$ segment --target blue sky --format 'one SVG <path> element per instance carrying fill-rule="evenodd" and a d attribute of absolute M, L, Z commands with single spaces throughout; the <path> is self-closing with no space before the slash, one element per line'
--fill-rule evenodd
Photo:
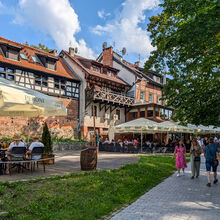
<path fill-rule="evenodd" d="M 53 49 L 55 48 L 59 50 L 66 49 L 70 46 L 74 47 L 78 47 L 80 55 L 92 58 L 95 58 L 101 52 L 102 44 L 105 40 L 109 46 L 115 44 L 114 50 L 120 51 L 123 47 L 127 47 L 127 53 L 124 58 L 132 62 L 138 61 L 139 53 L 141 60 L 145 60 L 149 54 L 153 49 L 146 31 L 148 19 L 151 15 L 156 15 L 160 10 L 158 6 L 160 0 L 58 0 L 0 0 L 0 35 L 6 38 L 23 43 L 27 41 L 30 44 L 35 44 L 42 43 Z"/>

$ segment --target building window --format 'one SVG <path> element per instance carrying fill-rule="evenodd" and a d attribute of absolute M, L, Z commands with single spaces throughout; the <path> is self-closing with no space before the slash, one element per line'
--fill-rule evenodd
<path fill-rule="evenodd" d="M 140 117 L 145 117 L 145 111 L 140 111 Z"/>
<path fill-rule="evenodd" d="M 140 100 L 143 101 L 144 101 L 145 97 L 145 91 L 141 90 L 140 93 Z"/>
<path fill-rule="evenodd" d="M 3 72 L 5 71 L 5 68 L 4 67 L 0 67 L 0 71 Z"/>
<path fill-rule="evenodd" d="M 22 70 L 16 69 L 15 72 L 21 74 L 22 72 Z"/>
<path fill-rule="evenodd" d="M 147 117 L 153 117 L 153 110 L 148 110 L 147 113 Z"/>
<path fill-rule="evenodd" d="M 66 83 L 66 81 L 65 80 L 61 80 L 61 84 L 65 85 Z"/>
<path fill-rule="evenodd" d="M 9 80 L 14 80 L 15 77 L 13 76 L 15 75 L 11 75 L 9 74 L 7 78 Z"/>
<path fill-rule="evenodd" d="M 137 112 L 133 112 L 133 118 L 137 118 Z"/>
<path fill-rule="evenodd" d="M 152 103 L 153 103 L 153 98 L 154 94 L 153 93 L 149 93 L 149 102 Z"/>
<path fill-rule="evenodd" d="M 55 83 L 59 84 L 59 79 L 56 79 L 55 77 L 54 82 Z"/>
<path fill-rule="evenodd" d="M 57 89 L 59 89 L 59 84 L 55 83 L 54 87 Z"/>
<path fill-rule="evenodd" d="M 120 110 L 118 108 L 116 111 L 116 115 L 118 115 L 118 119 L 119 121 L 121 117 L 120 116 Z"/>
<path fill-rule="evenodd" d="M 96 66 L 93 66 L 93 70 L 97 72 L 101 72 L 101 71 L 100 67 Z"/>
<path fill-rule="evenodd" d="M 36 63 L 39 63 L 39 61 L 37 57 L 35 56 L 31 56 L 33 61 Z"/>
<path fill-rule="evenodd" d="M 25 54 L 24 53 L 20 53 L 20 57 L 25 60 L 28 60 Z"/>
<path fill-rule="evenodd" d="M 35 80 L 35 85 L 40 86 L 41 86 L 41 81 L 37 80 Z"/>
<path fill-rule="evenodd" d="M 0 77 L 5 78 L 6 78 L 5 74 L 4 73 L 0 73 Z"/>
<path fill-rule="evenodd" d="M 67 86 L 66 89 L 67 92 L 72 92 L 72 88 L 71 90 L 72 87 L 71 86 Z"/>
<path fill-rule="evenodd" d="M 113 71 L 109 70 L 107 71 L 108 75 L 108 76 L 113 77 L 117 76 L 116 75 Z"/>
<path fill-rule="evenodd" d="M 166 109 L 165 112 L 165 119 L 169 119 L 169 110 Z"/>
<path fill-rule="evenodd" d="M 164 109 L 161 108 L 160 111 L 160 117 L 163 118 L 164 118 Z"/>
<path fill-rule="evenodd" d="M 61 85 L 61 88 L 66 90 L 66 95 L 69 96 L 76 98 L 80 97 L 79 96 L 79 86 L 78 84 L 73 82 L 67 81 L 67 86 L 63 85 Z"/>
<path fill-rule="evenodd" d="M 62 85 L 61 84 L 61 89 L 64 90 L 66 89 L 66 86 Z"/>
<path fill-rule="evenodd" d="M 8 73 L 14 73 L 14 70 L 9 68 L 7 70 Z"/>
<path fill-rule="evenodd" d="M 158 117 L 159 115 L 159 108 L 155 108 L 155 116 Z"/>
<path fill-rule="evenodd" d="M 44 81 L 42 83 L 43 86 L 47 87 L 48 85 L 48 83 Z"/>

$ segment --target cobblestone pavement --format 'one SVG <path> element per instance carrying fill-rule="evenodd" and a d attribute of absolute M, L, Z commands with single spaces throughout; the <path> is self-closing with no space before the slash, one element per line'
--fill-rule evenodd
<path fill-rule="evenodd" d="M 64 151 L 56 152 L 55 163 L 54 165 L 47 165 L 46 167 L 46 171 L 44 174 L 42 165 L 39 165 L 39 168 L 37 169 L 32 173 L 31 172 L 27 170 L 22 173 L 17 173 L 15 169 L 12 171 L 12 175 L 0 175 L 0 181 L 9 181 L 24 180 L 31 179 L 39 177 L 48 177 L 58 175 L 62 175 L 67 174 L 73 172 L 79 172 L 80 170 L 80 151 L 66 150 L 68 151 Z M 132 163 L 136 162 L 140 159 L 139 158 L 137 154 L 117 153 L 112 153 L 102 152 L 98 154 L 98 158 L 97 169 L 116 169 L 127 163 Z"/>
<path fill-rule="evenodd" d="M 111 220 L 187 220 L 220 220 L 220 182 L 216 185 L 212 184 L 211 189 L 206 186 L 207 181 L 206 178 L 204 158 L 202 158 L 201 167 L 201 173 L 199 178 L 191 180 L 190 164 L 188 164 L 185 176 L 177 177 L 175 174 L 168 178 L 163 182 L 152 189 L 141 197 L 135 202 L 114 216 Z M 220 172 L 218 172 L 219 178 L 219 182 L 220 180 Z"/>

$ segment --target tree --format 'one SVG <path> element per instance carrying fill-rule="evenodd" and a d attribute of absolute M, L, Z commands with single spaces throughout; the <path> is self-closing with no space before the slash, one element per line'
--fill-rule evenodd
<path fill-rule="evenodd" d="M 46 121 L 43 128 L 42 138 L 42 142 L 44 145 L 44 153 L 49 154 L 51 154 L 53 152 L 52 145 L 52 141 L 49 129 L 48 128 Z"/>
<path fill-rule="evenodd" d="M 34 45 L 30 45 L 30 46 L 35 48 L 38 49 L 42 50 L 46 52 L 50 52 L 52 50 L 50 49 L 46 46 L 40 43 L 39 42 L 38 46 Z M 29 46 L 28 42 L 26 40 L 25 45 L 28 45 Z"/>
<path fill-rule="evenodd" d="M 220 126 L 220 74 L 219 70 L 220 46 L 220 11 L 215 0 L 199 0 L 195 1 L 189 0 L 164 0 L 162 5 L 163 11 L 156 16 L 151 17 L 148 26 L 148 30 L 151 34 L 152 44 L 156 48 L 151 54 L 148 61 L 145 64 L 145 72 L 153 67 L 161 74 L 166 67 L 171 78 L 164 87 L 163 92 L 163 99 L 167 101 L 167 105 L 175 107 L 173 119 L 196 124 Z"/>

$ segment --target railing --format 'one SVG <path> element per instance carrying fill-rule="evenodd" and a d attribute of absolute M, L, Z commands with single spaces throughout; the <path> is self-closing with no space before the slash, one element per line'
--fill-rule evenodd
<path fill-rule="evenodd" d="M 94 90 L 93 93 L 93 99 L 105 101 L 116 103 L 118 104 L 130 106 L 134 104 L 135 99 L 122 94 L 119 94 L 107 91 L 101 90 Z"/>

